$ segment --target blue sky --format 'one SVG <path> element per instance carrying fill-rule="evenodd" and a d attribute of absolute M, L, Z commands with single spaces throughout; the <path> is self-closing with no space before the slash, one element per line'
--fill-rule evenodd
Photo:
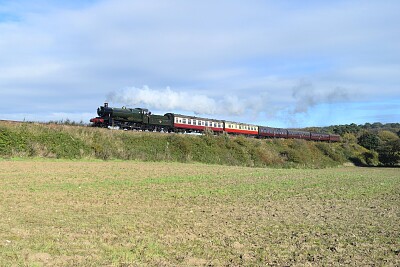
<path fill-rule="evenodd" d="M 281 127 L 298 127 L 371 122 L 400 122 L 400 30 L 400 1 L 255 1 L 222 0 L 218 1 L 151 0 L 145 1 L 124 0 L 82 1 L 16 0 L 0 1 L 0 96 L 2 100 L 0 119 L 45 121 L 67 119 L 86 122 L 96 115 L 97 107 L 107 101 L 113 106 L 147 107 L 155 113 L 173 112 Z"/>

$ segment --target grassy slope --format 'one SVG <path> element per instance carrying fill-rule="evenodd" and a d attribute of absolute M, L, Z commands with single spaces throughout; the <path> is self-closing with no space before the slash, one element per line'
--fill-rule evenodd
<path fill-rule="evenodd" d="M 226 136 L 193 136 L 173 134 L 145 133 L 115 131 L 85 127 L 54 125 L 47 125 L 27 123 L 14 123 L 0 122 L 0 157 L 37 157 L 79 159 L 83 158 L 90 159 L 112 159 L 154 161 L 196 162 L 226 165 L 252 166 L 259 167 L 267 166 L 288 167 L 303 167 L 320 168 L 330 166 L 338 166 L 352 159 L 356 159 L 363 164 L 362 154 L 367 151 L 356 144 L 346 144 L 338 143 L 334 144 L 314 142 L 299 140 L 260 140 L 242 137 L 230 138 Z"/>
<path fill-rule="evenodd" d="M 285 266 L 400 266 L 399 250 L 400 178 L 398 169 L 352 168 L 308 169 L 276 169 L 176 163 L 111 162 L 58 161 L 40 160 L 4 161 L 0 162 L 0 215 L 0 266 L 228 266 L 264 266 L 268 265 Z"/>

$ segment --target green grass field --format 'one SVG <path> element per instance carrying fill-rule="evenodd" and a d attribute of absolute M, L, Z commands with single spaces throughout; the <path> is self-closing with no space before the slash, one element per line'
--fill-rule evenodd
<path fill-rule="evenodd" d="M 254 168 L 193 164 L 114 161 L 3 160 L 0 164 L 0 266 L 7 266 L 253 266 L 277 265 L 282 266 L 305 266 L 355 265 L 400 266 L 400 169 L 357 168 L 353 167 L 311 170 Z"/>

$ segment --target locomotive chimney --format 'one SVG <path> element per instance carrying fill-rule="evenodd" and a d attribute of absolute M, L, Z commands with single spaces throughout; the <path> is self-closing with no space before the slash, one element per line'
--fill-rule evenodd
<path fill-rule="evenodd" d="M 108 108 L 108 103 L 106 101 L 104 104 L 105 109 L 106 108 Z"/>

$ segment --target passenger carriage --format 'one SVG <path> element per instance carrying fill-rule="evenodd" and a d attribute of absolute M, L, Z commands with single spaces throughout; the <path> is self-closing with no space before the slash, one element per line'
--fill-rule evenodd
<path fill-rule="evenodd" d="M 184 115 L 178 114 L 176 114 L 168 113 L 172 115 L 173 119 L 173 127 L 179 131 L 188 132 L 199 132 L 199 133 L 204 131 L 207 129 L 211 130 L 215 132 L 223 132 L 224 128 L 224 122 L 221 120 L 210 119 Z"/>
<path fill-rule="evenodd" d="M 257 136 L 258 134 L 258 126 L 250 124 L 240 123 L 228 121 L 225 121 L 225 124 L 224 131 L 231 134 L 240 134 L 252 136 Z"/>

